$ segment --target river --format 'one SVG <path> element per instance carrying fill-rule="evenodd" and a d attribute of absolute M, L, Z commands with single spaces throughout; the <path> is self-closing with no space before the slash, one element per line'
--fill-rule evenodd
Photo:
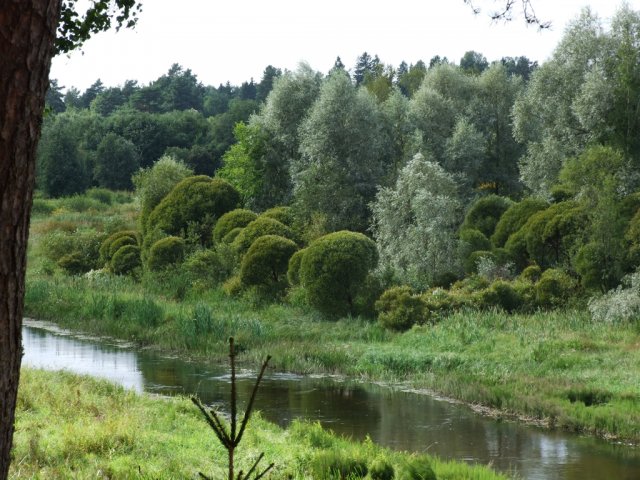
<path fill-rule="evenodd" d="M 266 418 L 284 427 L 297 417 L 317 421 L 339 434 L 362 440 L 368 435 L 374 442 L 395 449 L 430 453 L 444 458 L 491 465 L 498 470 L 532 480 L 640 480 L 640 448 L 610 443 L 595 438 L 545 430 L 508 421 L 500 421 L 475 414 L 466 406 L 396 387 L 348 381 L 338 378 L 301 376 L 268 372 L 259 391 L 255 406 Z M 178 394 L 196 394 L 206 403 L 219 405 L 223 409 L 227 404 L 230 379 L 226 368 L 167 357 L 118 342 L 88 337 L 61 330 L 49 323 L 26 320 L 23 332 L 24 356 L 23 365 L 54 370 L 62 369 L 108 379 L 137 391 L 167 395 Z M 244 371 L 239 374 L 238 391 L 243 406 L 246 402 L 255 379 L 255 372 Z"/>

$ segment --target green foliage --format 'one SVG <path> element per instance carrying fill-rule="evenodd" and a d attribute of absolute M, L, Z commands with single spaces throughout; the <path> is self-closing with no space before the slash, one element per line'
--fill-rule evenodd
<path fill-rule="evenodd" d="M 358 459 L 348 456 L 343 452 L 331 449 L 319 452 L 310 460 L 310 467 L 312 478 L 320 480 L 340 480 L 364 478 L 367 474 L 368 470 L 366 464 L 363 460 Z"/>
<path fill-rule="evenodd" d="M 160 202 L 179 182 L 188 177 L 193 173 L 188 167 L 172 158 L 173 157 L 163 156 L 151 167 L 139 171 L 133 176 L 132 180 L 136 189 L 136 194 L 140 201 L 141 209 L 139 220 L 143 233 L 146 232 L 148 217 L 153 210 Z"/>
<path fill-rule="evenodd" d="M 300 281 L 306 290 L 310 304 L 319 310 L 329 315 L 342 316 L 347 314 L 356 315 L 356 298 L 369 272 L 376 266 L 378 258 L 376 247 L 374 242 L 362 234 L 346 231 L 341 231 L 326 235 L 318 239 L 307 248 L 301 262 L 300 271 Z"/>
<path fill-rule="evenodd" d="M 235 256 L 229 247 L 225 245 L 219 245 L 212 249 L 198 249 L 187 257 L 184 262 L 182 267 L 189 275 L 193 282 L 208 288 L 220 283 L 230 276 L 233 270 L 235 262 Z"/>
<path fill-rule="evenodd" d="M 548 204 L 543 200 L 533 197 L 527 197 L 521 201 L 510 205 L 500 218 L 491 237 L 492 244 L 497 247 L 504 247 L 509 237 L 521 228 L 533 214 L 548 207 Z"/>
<path fill-rule="evenodd" d="M 130 190 L 133 186 L 131 176 L 139 169 L 139 155 L 133 143 L 114 133 L 107 133 L 98 145 L 95 156 L 95 164 L 93 172 L 93 179 L 97 182 L 99 186 L 115 190 Z"/>
<path fill-rule="evenodd" d="M 553 308 L 563 306 L 576 292 L 577 282 L 565 272 L 559 269 L 547 269 L 542 274 L 539 281 L 535 284 L 536 297 L 538 304 L 544 308 Z"/>
<path fill-rule="evenodd" d="M 287 272 L 287 278 L 291 286 L 299 285 L 300 281 L 300 270 L 302 259 L 306 251 L 306 247 L 297 251 L 293 254 L 289 260 Z"/>
<path fill-rule="evenodd" d="M 475 263 L 477 260 L 477 256 L 471 261 L 470 257 L 473 252 L 482 251 L 490 251 L 492 247 L 491 243 L 483 233 L 476 229 L 471 229 L 467 228 L 460 231 L 459 237 L 460 241 L 459 246 L 459 256 L 467 273 L 475 272 Z"/>
<path fill-rule="evenodd" d="M 222 215 L 216 222 L 213 232 L 213 239 L 215 243 L 220 243 L 227 234 L 236 228 L 244 228 L 259 216 L 250 210 L 240 209 L 236 209 Z"/>
<path fill-rule="evenodd" d="M 108 264 L 111 260 L 115 252 L 121 247 L 125 245 L 140 245 L 139 236 L 137 232 L 132 230 L 122 230 L 114 233 L 105 239 L 100 246 L 99 251 L 99 256 L 100 260 L 103 265 Z"/>
<path fill-rule="evenodd" d="M 152 245 L 149 251 L 149 255 L 146 262 L 147 268 L 151 271 L 159 271 L 181 262 L 184 258 L 185 242 L 181 237 L 169 236 L 159 240 Z"/>
<path fill-rule="evenodd" d="M 417 456 L 416 458 L 410 459 L 399 465 L 396 476 L 396 480 L 436 480 L 436 476 L 432 469 L 428 457 L 424 456 Z"/>
<path fill-rule="evenodd" d="M 349 229 L 364 232 L 370 226 L 370 203 L 374 200 L 378 186 L 383 182 L 387 171 L 386 153 L 388 142 L 380 110 L 375 99 L 364 89 L 358 90 L 344 72 L 334 72 L 324 81 L 317 100 L 300 126 L 300 156 L 291 162 L 294 198 L 297 209 L 303 219 L 309 219 L 314 212 L 325 214 L 330 231 Z"/>
<path fill-rule="evenodd" d="M 393 480 L 395 474 L 393 466 L 389 462 L 386 458 L 382 457 L 377 457 L 370 463 L 369 468 L 369 475 L 371 478 L 371 480 Z"/>
<path fill-rule="evenodd" d="M 611 252 L 607 251 L 602 244 L 593 241 L 581 246 L 580 246 L 572 260 L 572 264 L 580 278 L 580 282 L 583 287 L 588 290 L 597 290 L 606 291 L 616 286 L 623 275 L 622 271 L 617 271 Z"/>
<path fill-rule="evenodd" d="M 240 271 L 240 279 L 243 284 L 249 286 L 261 286 L 279 289 L 285 286 L 283 281 L 286 276 L 290 258 L 297 249 L 297 245 L 292 241 L 286 238 L 274 235 L 263 235 L 256 239 L 251 245 L 246 254 L 242 259 Z"/>
<path fill-rule="evenodd" d="M 287 206 L 276 206 L 262 212 L 260 216 L 264 217 L 271 218 L 278 221 L 291 228 L 293 227 L 295 219 L 292 208 Z"/>
<path fill-rule="evenodd" d="M 64 255 L 57 260 L 57 265 L 66 272 L 73 275 L 79 275 L 87 272 L 91 270 L 93 266 L 93 262 L 85 257 L 81 252 L 76 251 Z"/>
<path fill-rule="evenodd" d="M 266 217 L 258 217 L 257 219 L 249 223 L 237 236 L 233 241 L 233 246 L 240 255 L 244 255 L 255 240 L 260 237 L 266 235 L 275 235 L 292 240 L 296 239 L 290 228 L 276 220 Z"/>
<path fill-rule="evenodd" d="M 455 179 L 436 163 L 428 160 L 421 154 L 417 154 L 400 172 L 395 188 L 381 188 L 372 207 L 374 220 L 371 228 L 380 253 L 380 269 L 391 273 L 397 282 L 407 284 L 417 288 L 425 288 L 448 272 L 458 273 L 460 269 L 458 258 L 458 238 L 457 234 L 461 208 Z"/>
<path fill-rule="evenodd" d="M 505 246 L 515 260 L 520 262 L 522 258 L 522 242 L 526 243 L 526 251 L 528 258 L 542 267 L 569 265 L 570 260 L 576 249 L 581 243 L 588 220 L 587 213 L 582 205 L 575 202 L 563 202 L 552 204 L 549 208 L 539 211 L 531 216 L 519 231 L 512 235 Z"/>
<path fill-rule="evenodd" d="M 147 224 L 148 229 L 156 228 L 170 234 L 184 236 L 190 224 L 199 224 L 206 221 L 207 217 L 219 218 L 224 214 L 236 208 L 240 199 L 238 192 L 228 183 L 222 179 L 203 176 L 196 176 L 186 178 L 176 185 L 160 202 L 153 210 L 149 216 Z M 207 240 L 202 232 L 199 240 L 204 244 Z"/>
<path fill-rule="evenodd" d="M 242 232 L 243 228 L 239 227 L 235 227 L 237 228 L 234 228 L 230 231 L 223 237 L 221 242 L 225 244 L 233 244 L 233 243 L 240 233 Z"/>
<path fill-rule="evenodd" d="M 498 307 L 510 313 L 520 309 L 523 304 L 523 299 L 518 290 L 514 287 L 512 283 L 502 280 L 496 280 L 491 284 L 489 288 L 480 293 L 480 307 Z"/>
<path fill-rule="evenodd" d="M 126 244 L 116 250 L 112 257 L 109 265 L 112 272 L 118 275 L 123 275 L 132 273 L 136 268 L 141 267 L 141 248 L 136 244 Z"/>
<path fill-rule="evenodd" d="M 93 187 L 89 189 L 84 194 L 89 198 L 95 199 L 102 203 L 106 205 L 111 205 L 115 201 L 115 197 L 114 192 L 106 188 Z"/>
<path fill-rule="evenodd" d="M 523 281 L 531 283 L 537 283 L 540 278 L 542 274 L 542 269 L 537 265 L 530 265 L 525 268 L 521 273 L 519 277 Z"/>
<path fill-rule="evenodd" d="M 491 251 L 486 250 L 484 251 L 481 250 L 470 253 L 464 262 L 465 273 L 469 275 L 478 273 L 478 264 L 480 260 L 486 258 L 492 260 L 495 264 L 497 261 L 496 255 Z"/>
<path fill-rule="evenodd" d="M 384 327 L 392 330 L 403 331 L 410 329 L 413 325 L 417 324 L 426 323 L 428 312 L 421 296 L 413 293 L 410 287 L 406 286 L 393 287 L 385 291 L 375 304 L 379 322 Z"/>
<path fill-rule="evenodd" d="M 504 213 L 513 203 L 512 201 L 507 198 L 492 194 L 487 196 L 482 197 L 472 204 L 467 212 L 462 225 L 461 229 L 476 229 L 483 233 L 488 238 L 492 236 L 499 220 Z"/>

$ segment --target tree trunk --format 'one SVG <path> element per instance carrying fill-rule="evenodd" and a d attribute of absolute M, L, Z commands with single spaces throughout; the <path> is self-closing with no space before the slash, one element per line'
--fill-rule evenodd
<path fill-rule="evenodd" d="M 35 154 L 40 133 L 44 102 L 59 15 L 61 0 L 2 0 L 0 7 L 0 480 L 8 477 L 22 349 L 21 338 L 27 240 L 35 170 Z"/>

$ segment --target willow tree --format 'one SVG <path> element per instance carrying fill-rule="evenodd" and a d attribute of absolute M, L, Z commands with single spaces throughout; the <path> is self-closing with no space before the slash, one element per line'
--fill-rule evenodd
<path fill-rule="evenodd" d="M 36 150 L 40 134 L 51 60 L 56 53 L 67 52 L 79 46 L 94 33 L 108 29 L 113 26 L 134 26 L 140 6 L 138 0 L 105 0 L 93 2 L 84 16 L 77 13 L 75 0 L 3 0 L 0 10 L 0 331 L 0 436 L 0 480 L 6 479 L 8 474 L 14 427 L 16 401 L 22 352 L 21 335 L 26 265 L 26 253 L 32 196 L 34 186 Z"/>

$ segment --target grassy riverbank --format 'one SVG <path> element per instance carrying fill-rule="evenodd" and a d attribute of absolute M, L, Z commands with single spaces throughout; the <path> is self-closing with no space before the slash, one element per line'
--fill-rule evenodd
<path fill-rule="evenodd" d="M 416 388 L 427 388 L 463 401 L 495 409 L 492 413 L 517 416 L 536 423 L 640 443 L 640 332 L 634 324 L 616 325 L 593 322 L 587 313 L 579 311 L 511 315 L 501 312 L 464 312 L 448 317 L 435 326 L 417 327 L 403 334 L 388 332 L 371 320 L 347 318 L 329 322 L 294 298 L 287 303 L 264 305 L 250 298 L 229 298 L 219 288 L 190 283 L 179 271 L 139 280 L 102 274 L 75 277 L 61 274 L 42 257 L 38 245 L 45 233 L 65 225 L 99 228 L 119 221 L 119 228 L 133 225 L 135 210 L 125 205 L 106 212 L 81 213 L 63 212 L 48 218 L 36 216 L 32 228 L 26 300 L 26 316 L 54 321 L 65 327 L 101 335 L 109 335 L 184 355 L 224 362 L 227 337 L 235 336 L 243 361 L 255 364 L 268 353 L 272 355 L 274 369 L 310 373 L 334 373 L 385 381 L 406 381 Z"/>
<path fill-rule="evenodd" d="M 195 478 L 202 472 L 213 478 L 224 478 L 226 454 L 193 404 L 186 398 L 161 399 L 138 395 L 106 382 L 64 373 L 23 369 L 18 404 L 14 456 L 10 478 L 83 479 L 95 478 L 160 479 Z M 271 478 L 323 478 L 322 466 L 341 458 L 370 465 L 376 459 L 384 459 L 398 470 L 407 463 L 430 464 L 438 479 L 500 480 L 507 478 L 484 467 L 474 467 L 455 462 L 444 462 L 432 457 L 407 455 L 382 449 L 367 441 L 358 443 L 336 437 L 316 424 L 294 422 L 286 431 L 256 416 L 252 418 L 239 450 L 239 466 L 246 469 L 261 451 L 265 453 L 265 461 L 277 464 Z"/>

